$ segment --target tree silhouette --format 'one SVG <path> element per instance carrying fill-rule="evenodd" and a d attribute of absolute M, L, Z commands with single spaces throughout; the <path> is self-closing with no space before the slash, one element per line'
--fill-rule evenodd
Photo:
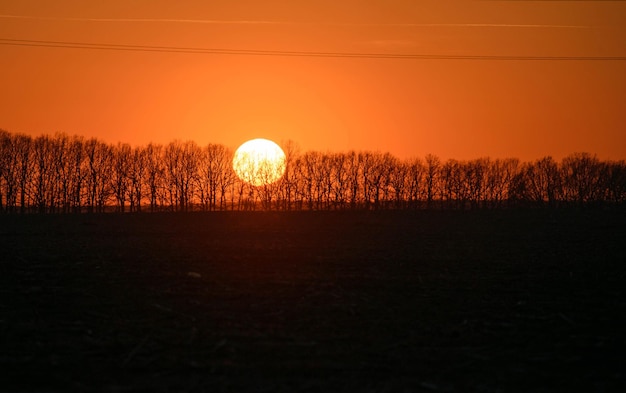
<path fill-rule="evenodd" d="M 624 203 L 626 200 L 626 161 L 606 162 L 606 173 L 607 193 L 606 197 L 608 202 L 616 204 Z"/>
<path fill-rule="evenodd" d="M 130 160 L 128 168 L 129 188 L 129 195 L 130 211 L 135 211 L 140 212 L 142 208 L 142 200 L 144 193 L 145 186 L 144 185 L 146 173 L 146 155 L 147 157 L 146 149 L 139 147 L 134 147 L 130 155 Z"/>
<path fill-rule="evenodd" d="M 439 158 L 429 153 L 425 158 L 426 169 L 425 174 L 426 199 L 427 203 L 427 207 L 430 208 L 432 205 L 433 200 L 437 191 L 437 184 L 439 171 L 441 163 Z"/>
<path fill-rule="evenodd" d="M 203 210 L 211 210 L 224 209 L 226 204 L 226 195 L 228 187 L 233 180 L 234 175 L 231 164 L 232 160 L 232 154 L 224 145 L 210 144 L 201 151 L 198 163 L 198 175 L 197 187 L 199 195 L 199 201 Z"/>
<path fill-rule="evenodd" d="M 283 210 L 291 210 L 293 207 L 297 185 L 296 163 L 300 154 L 300 149 L 294 141 L 289 140 L 282 143 L 282 148 L 285 154 L 285 171 L 283 176 L 279 182 L 279 197 L 280 208 Z"/>
<path fill-rule="evenodd" d="M 222 145 L 212 144 L 202 147 L 193 142 L 174 141 L 166 145 L 152 144 L 136 147 L 121 143 L 110 145 L 94 138 L 86 139 L 61 133 L 34 137 L 0 130 L 0 213 L 30 212 L 53 213 L 120 211 L 140 212 L 145 203 L 151 211 L 290 209 L 326 210 L 333 209 L 414 209 L 420 208 L 471 209 L 502 208 L 514 206 L 605 206 L 622 205 L 626 200 L 626 161 L 602 161 L 590 153 L 572 153 L 559 162 L 548 156 L 531 162 L 521 162 L 517 159 L 491 159 L 487 157 L 466 161 L 451 159 L 443 162 L 435 155 L 401 160 L 388 153 L 361 151 L 323 153 L 315 151 L 302 152 L 293 141 L 282 143 L 286 154 L 284 177 L 275 182 L 269 182 L 274 168 L 259 168 L 252 176 L 260 176 L 260 185 L 255 186 L 236 176 L 232 166 L 233 151 Z"/>
<path fill-rule="evenodd" d="M 111 187 L 113 193 L 116 199 L 119 211 L 124 213 L 126 198 L 130 194 L 131 188 L 130 176 L 131 162 L 130 162 L 132 151 L 130 145 L 119 143 L 113 151 Z"/>

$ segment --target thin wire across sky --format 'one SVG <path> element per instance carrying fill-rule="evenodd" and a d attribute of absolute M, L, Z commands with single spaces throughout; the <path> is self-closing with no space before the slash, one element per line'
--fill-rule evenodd
<path fill-rule="evenodd" d="M 517 55 L 452 55 L 430 54 L 403 54 L 381 53 L 344 52 L 281 51 L 211 48 L 166 46 L 132 45 L 64 41 L 30 40 L 0 38 L 0 45 L 11 46 L 62 48 L 90 50 L 106 50 L 121 51 L 177 53 L 221 55 L 270 56 L 297 57 L 348 58 L 367 59 L 394 59 L 417 60 L 463 60 L 520 61 L 626 61 L 626 56 L 539 56 Z"/>
<path fill-rule="evenodd" d="M 135 23 L 180 24 L 234 25 L 306 25 L 329 26 L 377 27 L 390 27 L 423 28 L 440 27 L 445 28 L 449 27 L 484 28 L 524 28 L 533 29 L 537 28 L 548 29 L 590 29 L 597 28 L 600 26 L 572 24 L 523 24 L 501 23 L 355 23 L 323 22 L 298 22 L 267 20 L 232 20 L 210 19 L 189 19 L 181 18 L 177 19 L 169 18 L 97 18 L 75 17 L 42 16 L 22 15 L 0 14 L 0 19 L 35 20 L 50 21 L 73 22 L 116 23 Z"/>

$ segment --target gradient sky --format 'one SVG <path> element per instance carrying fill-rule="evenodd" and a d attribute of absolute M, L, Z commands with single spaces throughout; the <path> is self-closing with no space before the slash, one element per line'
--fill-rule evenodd
<path fill-rule="evenodd" d="M 135 145 L 192 139 L 200 144 L 221 143 L 233 148 L 253 137 L 295 141 L 304 150 L 336 151 L 365 150 L 389 152 L 403 159 L 433 153 L 443 158 L 514 157 L 529 161 L 549 154 L 558 159 L 570 153 L 584 151 L 597 154 L 600 159 L 625 159 L 626 151 L 626 1 L 421 1 L 417 0 L 215 1 L 124 0 L 94 1 L 0 1 L 0 129 L 36 135 L 60 131 Z M 430 59 L 344 58 L 235 55 L 108 50 L 6 45 L 6 39 L 84 43 L 274 51 L 323 52 L 427 55 Z M 563 60 L 572 57 L 622 57 L 614 60 Z M 442 59 L 437 56 L 469 56 L 469 59 Z M 497 60 L 490 56 L 513 56 L 515 60 Z M 548 60 L 519 59 L 547 56 Z"/>

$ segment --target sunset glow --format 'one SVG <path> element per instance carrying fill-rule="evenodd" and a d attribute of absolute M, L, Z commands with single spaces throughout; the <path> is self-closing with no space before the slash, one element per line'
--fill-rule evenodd
<path fill-rule="evenodd" d="M 0 3 L 0 72 L 0 129 L 33 136 L 58 132 L 139 146 L 151 143 L 167 144 L 174 139 L 220 144 L 234 150 L 241 141 L 253 138 L 256 130 L 271 130 L 267 137 L 279 141 L 294 140 L 303 151 L 339 152 L 356 151 L 383 151 L 404 159 L 432 154 L 444 159 L 517 158 L 530 161 L 549 155 L 558 160 L 574 152 L 588 152 L 602 159 L 625 159 L 626 89 L 626 1 L 504 1 L 448 2 L 425 0 L 287 2 L 283 1 L 191 2 L 176 6 L 163 0 L 129 2 L 117 0 L 104 2 L 4 2 Z"/>

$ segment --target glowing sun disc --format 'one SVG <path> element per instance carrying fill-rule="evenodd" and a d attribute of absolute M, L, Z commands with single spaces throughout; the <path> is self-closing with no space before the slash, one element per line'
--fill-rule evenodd
<path fill-rule="evenodd" d="M 274 142 L 266 139 L 258 138 L 243 143 L 235 152 L 232 165 L 235 172 L 240 179 L 255 186 L 261 186 L 271 184 L 279 180 L 283 175 L 285 171 L 285 154 L 281 148 Z"/>

